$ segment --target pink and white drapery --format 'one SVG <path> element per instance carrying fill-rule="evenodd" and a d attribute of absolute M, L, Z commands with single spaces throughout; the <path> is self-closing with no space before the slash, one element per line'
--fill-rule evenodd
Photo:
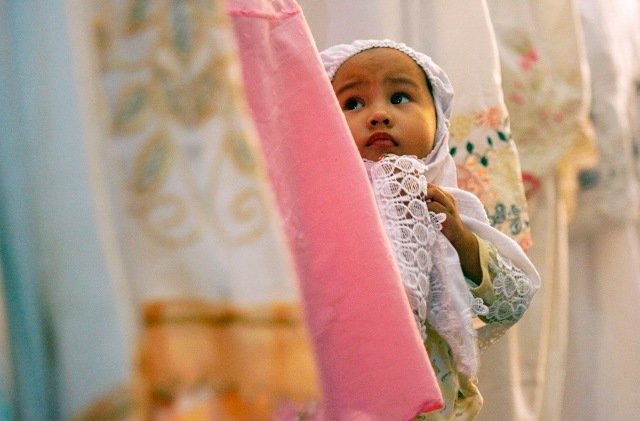
<path fill-rule="evenodd" d="M 104 250 L 111 256 L 111 270 L 120 276 L 120 289 L 130 290 L 134 300 L 118 303 L 131 312 L 131 355 L 137 356 L 128 383 L 123 380 L 119 391 L 108 390 L 74 411 L 87 419 L 131 416 L 122 407 L 143 418 L 182 419 L 259 419 L 282 400 L 314 395 L 313 368 L 297 312 L 297 294 L 293 272 L 253 127 L 244 101 L 234 39 L 222 2 L 138 2 L 98 1 L 73 3 L 71 10 L 79 87 L 83 102 L 84 139 L 89 148 L 96 191 L 105 210 Z"/>
<path fill-rule="evenodd" d="M 315 348 L 324 394 L 323 415 L 328 419 L 409 419 L 421 411 L 434 410 L 441 406 L 440 395 L 425 351 L 414 324 L 392 255 L 379 219 L 365 171 L 322 66 L 301 10 L 295 1 L 230 0 L 226 3 L 234 25 L 242 63 L 247 97 L 261 141 L 296 265 L 311 338 Z"/>
<path fill-rule="evenodd" d="M 55 393 L 35 403 L 21 390 L 25 408 L 56 408 L 59 412 L 45 411 L 43 416 L 80 419 L 266 419 L 283 400 L 315 397 L 313 364 L 298 313 L 298 296 L 292 267 L 242 90 L 233 35 L 221 1 L 93 1 L 67 0 L 36 7 L 23 2 L 10 3 L 12 45 L 5 69 L 11 67 L 10 87 L 18 98 L 16 126 L 24 130 L 0 144 L 20 145 L 16 166 L 29 174 L 33 207 L 15 208 L 33 230 L 39 254 L 24 265 L 38 269 L 37 286 L 47 318 L 47 360 L 55 369 Z M 323 369 L 333 371 L 327 415 L 346 412 L 378 418 L 407 418 L 440 404 L 437 387 L 413 324 L 383 232 L 372 219 L 377 215 L 363 169 L 357 178 L 342 165 L 361 165 L 354 152 L 329 160 L 330 153 L 350 143 L 338 108 L 328 111 L 336 124 L 322 133 L 328 146 L 319 154 L 297 149 L 299 161 L 290 174 L 288 190 L 296 196 L 287 215 L 306 224 L 292 224 L 300 274 L 317 297 L 316 336 L 333 339 L 334 358 L 325 358 Z M 26 379 L 5 367 L 5 331 L 0 327 L 0 373 L 16 377 L 15 385 Z M 329 164 L 323 174 L 305 173 L 304 162 L 318 159 Z M 297 131 L 301 147 L 322 146 L 316 139 Z M 283 88 L 294 107 L 299 94 L 292 85 Z M 6 414 L 6 406 L 5 383 L 0 392 L 0 413 Z M 5 23 L 8 2 L 0 2 L 0 15 Z M 315 87 L 332 97 L 325 80 Z M 257 21 L 278 24 L 266 14 Z M 277 6 L 296 6 L 293 2 L 270 2 Z M 355 221 L 355 225 L 339 233 L 337 229 Z M 18 354 L 15 360 L 28 364 L 30 360 Z M 269 120 L 271 109 L 257 113 Z M 302 60 L 314 58 L 310 47 Z M 287 145 L 299 140 L 282 136 Z M 318 61 L 314 81 L 322 74 Z M 42 385 L 29 378 L 34 390 Z M 295 155 L 281 155 L 284 162 Z"/>

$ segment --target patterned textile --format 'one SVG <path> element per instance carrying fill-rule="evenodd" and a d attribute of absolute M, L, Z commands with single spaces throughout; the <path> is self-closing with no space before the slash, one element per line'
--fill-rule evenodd
<path fill-rule="evenodd" d="M 438 171 L 432 171 L 439 166 L 431 157 L 420 159 L 409 156 L 389 155 L 379 162 L 365 161 L 383 223 L 396 256 L 407 295 L 423 339 L 428 341 L 427 328 L 433 329 L 447 342 L 456 361 L 457 370 L 468 378 L 476 377 L 478 339 L 481 347 L 486 347 L 496 340 L 514 323 L 520 319 L 540 286 L 540 280 L 535 270 L 519 247 L 502 233 L 488 226 L 488 221 L 477 198 L 465 191 L 450 186 L 446 190 L 455 197 L 461 217 L 467 226 L 489 243 L 488 275 L 493 293 L 489 302 L 474 298 L 461 270 L 457 252 L 440 232 L 444 216 L 428 211 L 424 198 L 427 184 L 437 177 Z M 479 339 L 473 329 L 473 318 L 479 316 L 487 325 L 479 329 Z"/>
<path fill-rule="evenodd" d="M 377 162 L 365 161 L 374 191 L 380 214 L 398 263 L 405 290 L 438 380 L 446 405 L 442 410 L 435 413 L 420 415 L 423 420 L 470 419 L 479 411 L 483 400 L 476 386 L 477 351 L 491 344 L 506 332 L 508 328 L 520 319 L 529 305 L 540 284 L 539 277 L 517 243 L 490 226 L 479 200 L 468 192 L 450 187 L 445 190 L 455 197 L 461 217 L 466 225 L 475 232 L 480 241 L 482 266 L 488 270 L 480 285 L 472 288 L 465 281 L 456 251 L 440 232 L 443 216 L 428 211 L 424 198 L 426 186 L 440 173 L 437 156 L 442 155 L 450 161 L 446 147 L 444 153 L 420 159 L 410 156 L 389 155 Z M 480 326 L 481 321 L 487 323 L 478 329 L 478 339 L 473 329 L 475 322 Z"/>
<path fill-rule="evenodd" d="M 594 124 L 599 154 L 598 166 L 580 174 L 581 191 L 579 201 L 579 211 L 574 222 L 575 231 L 594 232 L 603 228 L 603 221 L 618 223 L 639 222 L 640 201 L 638 168 L 639 162 L 637 136 L 633 131 L 634 116 L 637 112 L 637 94 L 640 77 L 640 65 L 637 54 L 639 48 L 637 2 L 624 0 L 611 5 L 598 1 L 580 0 L 579 4 L 592 82 L 591 116 Z"/>
<path fill-rule="evenodd" d="M 418 15 L 426 24 L 427 31 L 421 35 L 419 40 L 448 74 L 452 82 L 456 96 L 451 121 L 451 153 L 457 164 L 459 187 L 476 194 L 484 205 L 492 225 L 513 238 L 526 250 L 531 244 L 528 213 L 518 154 L 511 135 L 510 120 L 503 101 L 499 67 L 497 63 L 497 51 L 485 2 L 452 1 L 444 7 L 431 5 L 422 7 Z M 470 78 L 468 69 L 474 69 Z M 457 22 L 465 24 L 451 24 Z"/>
<path fill-rule="evenodd" d="M 138 341 L 136 382 L 130 388 L 105 397 L 79 416 L 86 419 L 107 416 L 167 417 L 173 419 L 267 419 L 281 404 L 318 398 L 313 359 L 303 325 L 291 263 L 251 121 L 246 112 L 233 34 L 220 1 L 93 1 L 92 27 L 98 62 L 97 112 L 105 116 L 100 154 L 105 161 L 113 200 L 113 213 L 118 229 L 117 243 L 124 261 L 126 277 L 133 287 L 141 327 Z"/>
<path fill-rule="evenodd" d="M 380 222 L 364 168 L 320 61 L 318 54 L 298 5 L 292 0 L 276 1 L 234 0 L 228 2 L 240 48 L 247 95 L 265 152 L 281 211 L 286 222 L 299 276 L 310 332 L 315 348 L 322 380 L 325 400 L 319 412 L 328 419 L 408 419 L 423 411 L 435 410 L 442 405 L 436 381 L 411 315 L 393 257 Z"/>
<path fill-rule="evenodd" d="M 562 174 L 561 193 L 569 198 L 568 203 L 572 208 L 575 199 L 577 171 L 596 162 L 594 138 L 588 120 L 589 94 L 584 47 L 576 11 L 571 1 L 556 2 L 550 1 L 534 2 L 523 0 L 505 5 L 498 1 L 488 0 L 497 40 L 505 99 L 511 118 L 512 133 L 518 148 L 524 177 L 528 193 L 533 194 L 540 188 L 541 179 L 559 169 Z"/>
<path fill-rule="evenodd" d="M 497 40 L 506 103 L 510 113 L 513 136 L 519 150 L 529 199 L 532 232 L 536 241 L 528 253 L 545 280 L 541 290 L 525 316 L 505 339 L 484 353 L 481 374 L 487 406 L 478 419 L 560 419 L 567 350 L 566 346 L 569 309 L 568 244 L 567 221 L 575 202 L 576 170 L 594 160 L 593 142 L 587 120 L 589 91 L 586 85 L 588 78 L 580 29 L 573 1 L 543 1 L 488 2 Z"/>

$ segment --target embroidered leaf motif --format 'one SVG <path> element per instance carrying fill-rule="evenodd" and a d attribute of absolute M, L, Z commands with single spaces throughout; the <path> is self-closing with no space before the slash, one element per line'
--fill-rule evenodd
<path fill-rule="evenodd" d="M 509 140 L 508 139 L 507 135 L 503 132 L 499 130 L 497 130 L 498 138 L 499 136 L 500 140 L 505 141 L 505 142 Z"/>
<path fill-rule="evenodd" d="M 181 55 L 186 56 L 192 50 L 193 32 L 192 17 L 190 12 L 184 2 L 173 0 L 173 11 L 172 15 L 173 19 L 173 43 L 177 50 Z"/>
<path fill-rule="evenodd" d="M 455 156 L 457 151 L 457 147 L 455 146 L 450 148 L 450 154 L 451 156 Z"/>
<path fill-rule="evenodd" d="M 487 157 L 486 156 L 482 156 L 480 160 L 480 163 L 485 167 L 487 167 L 489 163 L 489 161 Z"/>
<path fill-rule="evenodd" d="M 214 98 L 213 94 L 216 86 L 215 81 L 213 75 L 206 74 L 196 83 L 196 95 L 194 99 L 195 104 L 194 105 L 196 109 L 197 114 L 201 115 L 206 114 L 206 112 L 210 107 L 210 105 Z"/>
<path fill-rule="evenodd" d="M 218 62 L 212 62 L 197 78 L 193 83 L 191 89 L 192 93 L 189 96 L 188 100 L 192 102 L 193 112 L 193 116 L 200 121 L 210 117 L 214 113 L 218 112 L 221 107 L 232 106 L 233 99 L 227 98 L 229 94 L 225 88 L 220 82 L 218 69 L 224 65 Z"/>
<path fill-rule="evenodd" d="M 491 219 L 493 220 L 493 224 L 495 227 L 495 225 L 503 223 L 506 219 L 506 212 L 505 205 L 501 203 L 500 203 L 496 205 L 495 209 L 495 213 Z"/>
<path fill-rule="evenodd" d="M 510 226 L 510 230 L 513 235 L 519 234 L 522 230 L 522 222 L 520 218 L 514 218 L 511 223 Z"/>
<path fill-rule="evenodd" d="M 487 143 L 491 146 L 493 146 L 493 139 L 489 136 L 487 136 Z"/>
<path fill-rule="evenodd" d="M 149 9 L 149 0 L 134 0 L 132 3 L 131 8 L 129 13 L 129 17 L 128 21 L 130 30 L 135 31 L 141 27 L 149 17 L 150 12 Z"/>
<path fill-rule="evenodd" d="M 467 142 L 466 144 L 466 148 L 469 153 L 473 153 L 474 149 L 474 144 L 471 142 Z"/>
<path fill-rule="evenodd" d="M 254 155 L 245 137 L 239 134 L 234 135 L 228 139 L 227 149 L 230 155 L 233 159 L 238 169 L 246 173 L 253 173 L 255 170 L 255 166 Z"/>
<path fill-rule="evenodd" d="M 180 102 L 180 94 L 178 90 L 174 84 L 169 77 L 163 75 L 157 79 L 161 83 L 163 95 L 169 110 L 173 113 L 177 115 L 181 115 L 184 108 Z"/>
<path fill-rule="evenodd" d="M 148 90 L 144 87 L 138 87 L 130 92 L 121 100 L 114 117 L 114 126 L 118 129 L 124 129 L 132 124 L 139 115 L 146 104 L 148 99 Z"/>
<path fill-rule="evenodd" d="M 148 142 L 142 149 L 138 156 L 134 171 L 134 177 L 133 182 L 135 190 L 140 193 L 144 193 L 161 185 L 166 177 L 171 159 L 171 145 L 167 138 L 161 137 L 155 137 Z"/>

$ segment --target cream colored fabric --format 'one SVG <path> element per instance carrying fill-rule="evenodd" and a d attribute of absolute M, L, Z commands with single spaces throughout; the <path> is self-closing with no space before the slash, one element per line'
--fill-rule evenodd
<path fill-rule="evenodd" d="M 606 230 L 600 231 L 594 239 L 594 235 L 571 238 L 571 309 L 570 328 L 566 382 L 562 419 L 588 419 L 597 421 L 616 420 L 631 420 L 640 418 L 640 403 L 637 397 L 637 379 L 640 374 L 640 336 L 637 327 L 640 323 L 640 312 L 637 307 L 640 300 L 640 279 L 637 272 L 640 267 L 640 250 L 637 231 L 632 224 L 620 225 L 609 225 Z"/>
<path fill-rule="evenodd" d="M 504 338 L 485 351 L 481 356 L 481 367 L 479 375 L 479 386 L 485 399 L 485 405 L 478 420 L 555 420 L 560 418 L 542 415 L 553 413 L 561 401 L 557 394 L 564 384 L 564 372 L 568 294 L 567 257 L 567 226 L 562 199 L 557 194 L 555 181 L 553 175 L 543 180 L 541 189 L 531 203 L 532 211 L 532 234 L 536 240 L 528 254 L 540 272 L 543 282 L 540 291 L 522 320 L 511 329 Z"/>
<path fill-rule="evenodd" d="M 221 2 L 145 2 L 98 1 L 74 3 L 73 16 L 80 23 L 77 38 L 82 91 L 86 101 L 87 142 L 96 180 L 112 231 L 104 239 L 105 249 L 117 257 L 111 263 L 134 297 L 129 303 L 133 318 L 136 365 L 130 376 L 131 391 L 103 396 L 79 416 L 86 419 L 116 414 L 120 400 L 127 400 L 131 412 L 177 420 L 195 414 L 206 419 L 237 416 L 239 420 L 270 413 L 275 400 L 285 395 L 315 395 L 314 378 L 290 366 L 314 370 L 299 312 L 292 268 L 251 122 L 244 101 L 233 35 Z M 148 316 L 159 312 L 163 317 Z"/>
<path fill-rule="evenodd" d="M 507 3 L 489 0 L 489 5 L 498 43 L 506 101 L 510 114 L 514 139 L 520 153 L 525 180 L 529 180 L 528 191 L 534 244 L 529 254 L 545 279 L 539 295 L 522 321 L 508 335 L 507 340 L 498 343 L 483 356 L 480 378 L 487 382 L 485 396 L 486 406 L 478 419 L 560 420 L 565 369 L 569 297 L 568 293 L 567 218 L 574 201 L 576 171 L 594 158 L 590 128 L 586 121 L 589 93 L 585 85 L 588 76 L 577 11 L 571 1 L 553 2 L 516 1 Z"/>
<path fill-rule="evenodd" d="M 492 21 L 495 29 L 500 55 L 505 100 L 510 113 L 513 133 L 519 151 L 522 168 L 526 177 L 540 178 L 561 167 L 566 167 L 564 174 L 568 180 L 574 180 L 578 169 L 595 161 L 595 143 L 588 120 L 589 98 L 587 65 L 579 20 L 573 0 L 553 1 L 549 0 L 539 1 L 519 0 L 506 4 L 498 1 L 488 0 Z M 570 197 L 575 194 L 575 184 L 568 181 L 561 184 L 560 194 Z"/>
<path fill-rule="evenodd" d="M 235 43 L 219 1 L 207 6 L 202 4 L 151 2 L 137 10 L 135 2 L 95 2 L 93 25 L 98 52 L 100 89 L 106 100 L 98 102 L 106 135 L 101 146 L 115 204 L 114 209 L 127 273 L 133 281 L 138 300 L 169 298 L 181 295 L 226 299 L 241 304 L 261 304 L 275 300 L 295 300 L 296 293 L 292 275 L 270 194 L 265 190 L 266 176 L 250 120 L 246 117 L 234 47 Z"/>
<path fill-rule="evenodd" d="M 640 418 L 640 402 L 637 397 L 637 387 L 633 380 L 640 376 L 640 334 L 638 328 L 640 321 L 640 238 L 638 234 L 638 133 L 635 119 L 639 110 L 637 86 L 640 81 L 640 61 L 637 53 L 640 48 L 640 6 L 637 1 L 624 0 L 613 2 L 598 0 L 578 0 L 580 9 L 592 79 L 592 112 L 601 159 L 598 166 L 582 175 L 578 211 L 571 227 L 571 310 L 568 365 L 563 414 L 564 419 L 623 420 Z M 585 388 L 575 388 L 576 384 L 584 384 Z"/>
<path fill-rule="evenodd" d="M 600 159 L 597 167 L 582 177 L 584 187 L 580 193 L 579 210 L 573 225 L 580 231 L 599 230 L 603 221 L 625 223 L 638 220 L 640 207 L 638 177 L 636 173 L 638 159 L 635 152 L 631 117 L 636 111 L 637 84 L 640 79 L 640 67 L 636 54 L 639 42 L 636 33 L 638 26 L 638 3 L 632 0 L 621 0 L 613 3 L 596 0 L 579 0 L 587 54 L 591 73 L 592 111 Z"/>

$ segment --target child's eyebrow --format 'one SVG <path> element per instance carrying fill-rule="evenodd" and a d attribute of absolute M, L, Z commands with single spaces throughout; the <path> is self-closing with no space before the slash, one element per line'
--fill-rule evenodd
<path fill-rule="evenodd" d="M 361 80 L 354 80 L 344 84 L 338 89 L 335 91 L 335 95 L 338 96 L 343 92 L 363 84 L 365 83 Z"/>
<path fill-rule="evenodd" d="M 408 85 L 418 89 L 420 88 L 419 84 L 418 84 L 411 78 L 403 76 L 391 76 L 393 77 L 387 77 L 386 82 L 391 85 Z"/>

